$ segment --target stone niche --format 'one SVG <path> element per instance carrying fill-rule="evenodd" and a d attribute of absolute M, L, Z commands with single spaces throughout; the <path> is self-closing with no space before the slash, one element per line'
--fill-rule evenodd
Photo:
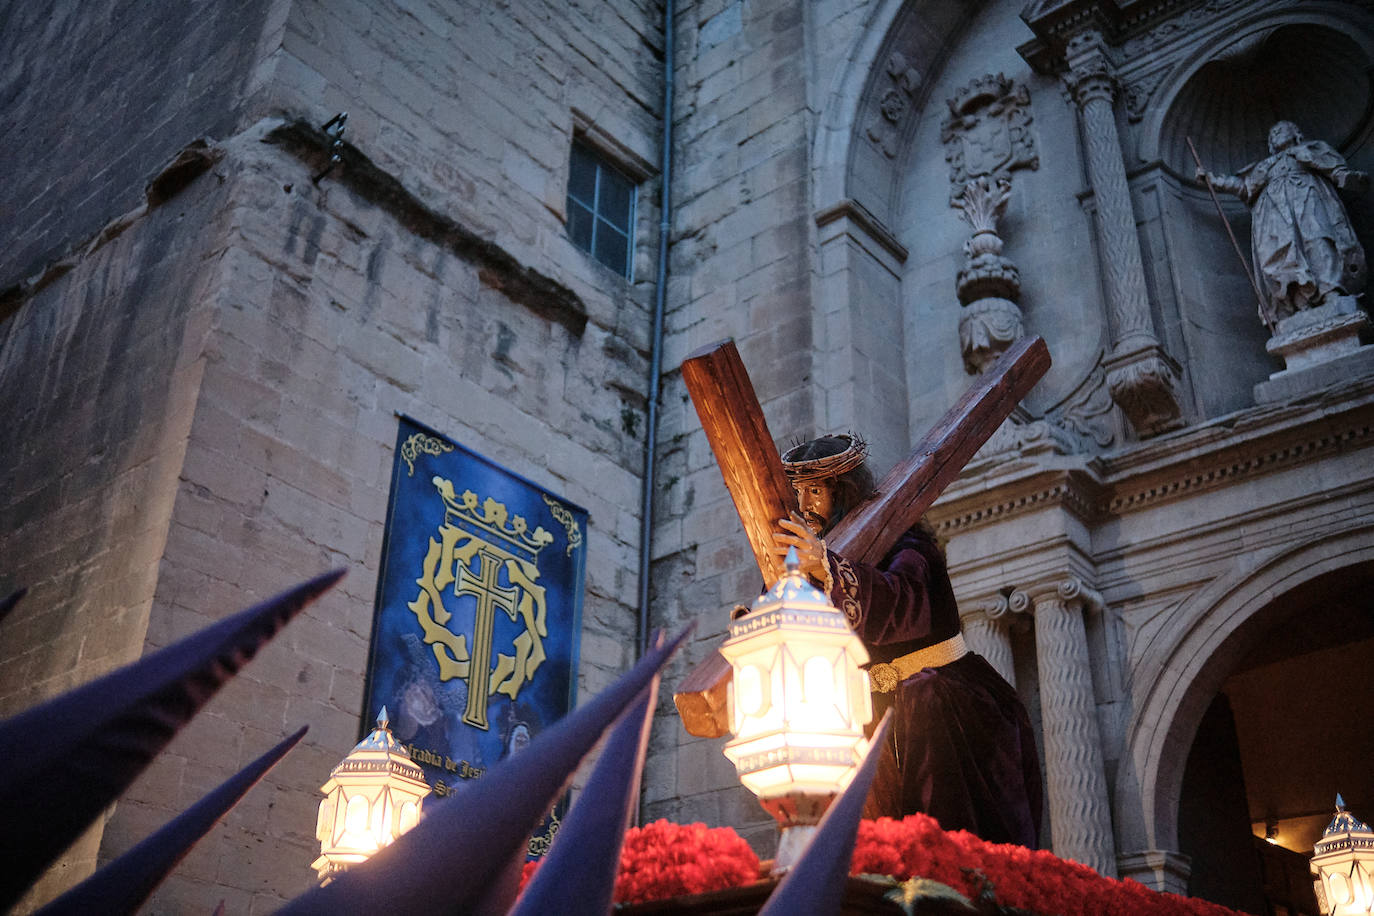
<path fill-rule="evenodd" d="M 1255 225 L 1259 213 L 1253 176 L 1274 153 L 1267 145 L 1271 129 L 1282 120 L 1296 123 L 1307 146 L 1324 145 L 1354 174 L 1374 169 L 1371 110 L 1374 93 L 1368 44 L 1325 23 L 1289 21 L 1265 27 L 1260 22 L 1239 30 L 1187 78 L 1168 102 L 1154 151 L 1166 169 L 1182 179 L 1164 220 L 1184 219 L 1192 225 L 1164 227 L 1195 244 L 1177 247 L 1170 254 L 1179 292 L 1180 330 L 1193 357 L 1192 374 L 1211 415 L 1244 406 L 1247 393 L 1259 404 L 1296 397 L 1374 372 L 1374 351 L 1361 345 L 1369 333 L 1369 321 L 1361 301 L 1364 278 L 1348 290 L 1335 290 L 1294 307 L 1270 300 L 1262 270 L 1255 270 L 1253 283 L 1226 234 L 1219 203 L 1251 271 L 1258 252 L 1251 235 L 1274 230 Z M 1353 234 L 1367 255 L 1374 243 L 1374 192 L 1355 179 L 1337 188 Z M 1216 178 L 1214 204 L 1202 182 L 1190 183 L 1195 167 L 1190 141 L 1206 169 Z M 1257 295 L 1263 301 L 1255 318 Z"/>

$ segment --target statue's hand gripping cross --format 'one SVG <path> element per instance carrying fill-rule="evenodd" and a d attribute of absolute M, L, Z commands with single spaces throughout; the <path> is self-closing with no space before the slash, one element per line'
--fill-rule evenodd
<path fill-rule="evenodd" d="M 1050 357 L 1043 339 L 1037 336 L 1017 340 L 963 395 L 908 456 L 883 478 L 874 497 L 843 518 L 826 536 L 829 549 L 854 561 L 877 565 L 902 533 L 912 527 L 1049 368 Z M 784 573 L 773 536 L 779 519 L 789 518 L 798 506 L 751 383 L 733 341 L 728 340 L 696 351 L 681 365 L 684 378 L 766 584 L 771 584 Z M 724 703 L 731 670 L 719 652 L 714 652 L 690 673 L 673 697 L 688 733 L 702 737 L 718 737 L 728 732 Z"/>

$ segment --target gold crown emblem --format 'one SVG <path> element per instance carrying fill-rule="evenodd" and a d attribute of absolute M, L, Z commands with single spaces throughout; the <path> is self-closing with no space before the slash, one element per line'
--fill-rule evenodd
<path fill-rule="evenodd" d="M 513 550 L 526 555 L 532 561 L 536 559 L 540 551 L 554 540 L 554 535 L 539 525 L 529 532 L 527 520 L 521 515 L 510 516 L 505 505 L 489 497 L 483 501 L 472 490 L 465 490 L 460 496 L 456 495 L 452 482 L 436 475 L 432 480 L 445 504 L 445 522 L 470 530 L 475 528 L 500 540 Z"/>

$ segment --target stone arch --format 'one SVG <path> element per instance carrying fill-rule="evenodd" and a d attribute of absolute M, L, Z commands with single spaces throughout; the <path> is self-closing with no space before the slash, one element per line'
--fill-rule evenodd
<path fill-rule="evenodd" d="M 911 125 L 926 105 L 925 93 L 944 62 L 948 46 L 987 0 L 881 0 L 871 12 L 859 38 L 835 74 L 825 100 L 812 150 L 814 208 L 818 214 L 847 201 L 855 201 L 886 227 L 893 226 L 892 189 L 899 184 L 912 137 Z M 878 120 L 884 96 L 893 89 L 908 95 L 903 114 L 897 121 L 883 120 L 896 125 L 891 156 L 874 150 L 882 145 L 871 138 L 870 127 Z M 893 74 L 893 55 L 900 55 L 905 67 Z M 908 70 L 915 72 L 915 83 L 902 81 Z"/>
<path fill-rule="evenodd" d="M 905 5 L 905 0 L 881 0 L 871 12 L 857 40 L 835 73 L 827 94 L 812 147 L 813 191 L 813 210 L 818 213 L 850 198 L 851 169 L 850 162 L 851 146 L 856 141 L 861 100 L 873 79 L 877 61 L 893 30 L 893 24 Z"/>
<path fill-rule="evenodd" d="M 1144 649 L 1132 677 L 1138 688 L 1134 712 L 1127 727 L 1114 804 L 1118 825 L 1118 848 L 1124 853 L 1178 850 L 1177 817 L 1184 766 L 1201 717 L 1224 681 L 1272 625 L 1287 615 L 1283 597 L 1324 576 L 1374 561 L 1374 526 L 1364 525 L 1295 546 L 1286 545 L 1208 584 L 1171 613 L 1176 624 L 1161 630 Z"/>
<path fill-rule="evenodd" d="M 906 410 L 872 411 L 873 404 L 904 405 L 908 403 L 901 276 L 907 253 L 895 235 L 896 204 L 913 136 L 932 75 L 941 69 L 950 44 L 984 3 L 959 0 L 879 0 L 868 15 L 866 25 L 832 78 L 812 146 L 812 200 L 816 225 L 819 270 L 812 276 L 813 325 L 822 344 L 813 362 L 813 376 L 823 394 L 816 402 L 815 426 L 832 431 L 863 422 L 875 469 L 882 471 L 907 454 L 912 440 Z"/>

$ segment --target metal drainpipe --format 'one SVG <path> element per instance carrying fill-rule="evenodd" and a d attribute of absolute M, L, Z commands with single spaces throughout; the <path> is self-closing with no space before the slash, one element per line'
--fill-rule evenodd
<path fill-rule="evenodd" d="M 649 581 L 655 486 L 654 474 L 657 444 L 658 406 L 662 365 L 662 343 L 668 269 L 668 255 L 671 209 L 672 120 L 674 89 L 674 1 L 665 0 L 664 27 L 664 79 L 661 162 L 660 222 L 648 392 L 647 424 L 642 482 L 638 610 L 637 657 L 642 657 L 647 649 L 649 633 Z"/>

